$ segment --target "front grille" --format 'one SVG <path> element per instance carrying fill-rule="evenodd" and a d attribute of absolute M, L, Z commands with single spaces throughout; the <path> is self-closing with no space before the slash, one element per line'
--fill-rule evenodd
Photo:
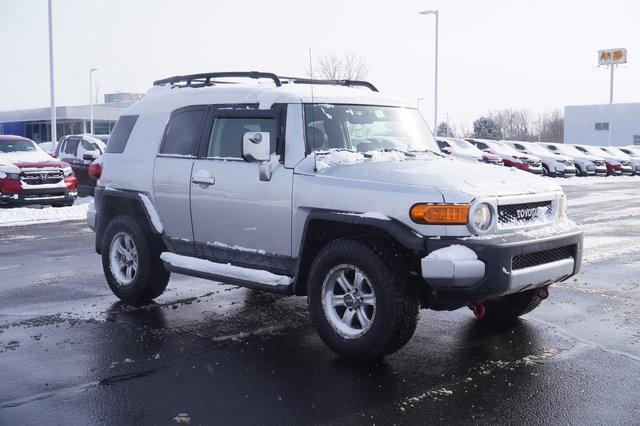
<path fill-rule="evenodd" d="M 60 170 L 53 170 L 49 171 L 30 171 L 22 172 L 21 176 L 21 180 L 27 184 L 32 185 L 54 184 L 61 182 L 64 178 L 63 172 Z"/>
<path fill-rule="evenodd" d="M 552 205 L 551 201 L 542 201 L 540 202 L 535 202 L 518 204 L 504 205 L 498 206 L 498 222 L 502 224 L 528 223 L 542 219 L 550 215 L 552 209 Z"/>
<path fill-rule="evenodd" d="M 514 256 L 512 259 L 512 270 L 515 270 L 549 263 L 564 259 L 572 258 L 574 255 L 574 246 L 566 246 L 548 250 L 524 254 Z"/>

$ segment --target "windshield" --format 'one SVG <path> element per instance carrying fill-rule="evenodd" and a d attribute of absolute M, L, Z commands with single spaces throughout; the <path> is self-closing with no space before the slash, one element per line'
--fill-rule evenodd
<path fill-rule="evenodd" d="M 408 108 L 353 105 L 321 104 L 306 104 L 305 109 L 306 133 L 308 149 L 312 151 L 321 151 L 333 149 L 344 149 L 352 151 L 364 152 L 377 150 L 424 151 L 440 152 L 430 130 L 417 110 Z"/>
<path fill-rule="evenodd" d="M 601 149 L 614 155 L 625 159 L 629 159 L 629 155 L 625 153 L 619 149 L 614 147 L 608 147 L 604 148 L 601 148 Z"/>
<path fill-rule="evenodd" d="M 36 144 L 29 140 L 17 139 L 15 140 L 0 140 L 0 154 L 14 153 L 19 152 L 35 152 L 39 150 Z"/>
<path fill-rule="evenodd" d="M 551 153 L 545 147 L 532 143 L 528 143 L 526 144 L 522 144 L 527 150 L 529 152 L 534 154 L 538 154 L 543 156 L 547 156 Z"/>
<path fill-rule="evenodd" d="M 471 143 L 461 139 L 453 139 L 455 140 L 450 140 L 461 150 L 475 155 L 482 154 L 483 154 L 481 150 Z"/>
<path fill-rule="evenodd" d="M 509 146 L 505 144 L 496 141 L 486 142 L 486 143 L 490 148 L 498 154 L 504 156 L 521 156 L 522 154 Z"/>
<path fill-rule="evenodd" d="M 583 156 L 585 153 L 570 145 L 556 144 L 558 145 L 553 145 L 557 150 L 560 153 L 568 155 L 576 156 Z"/>

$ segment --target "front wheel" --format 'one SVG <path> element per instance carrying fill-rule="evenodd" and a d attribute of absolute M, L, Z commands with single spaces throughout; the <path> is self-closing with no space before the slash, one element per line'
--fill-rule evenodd
<path fill-rule="evenodd" d="M 309 288 L 308 303 L 313 322 L 321 338 L 329 348 L 338 354 L 347 357 L 367 360 L 379 358 L 399 350 L 410 340 L 416 328 L 418 316 L 418 301 L 411 289 L 412 280 L 406 271 L 391 254 L 357 240 L 339 239 L 328 244 L 315 258 L 309 274 Z"/>
<path fill-rule="evenodd" d="M 506 321 L 515 319 L 537 308 L 543 300 L 536 289 L 534 289 L 501 297 L 497 299 L 486 301 L 484 303 L 485 311 L 483 320 L 492 321 Z"/>
<path fill-rule="evenodd" d="M 157 246 L 153 236 L 146 234 L 141 227 L 130 215 L 120 215 L 111 220 L 105 231 L 102 250 L 102 257 L 103 269 L 109 286 L 115 295 L 124 302 L 135 304 L 145 303 L 162 294 L 166 288 L 171 274 L 164 268 L 160 259 L 161 250 Z"/>

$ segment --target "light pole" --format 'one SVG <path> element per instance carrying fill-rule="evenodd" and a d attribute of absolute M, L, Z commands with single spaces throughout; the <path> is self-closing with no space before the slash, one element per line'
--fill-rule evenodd
<path fill-rule="evenodd" d="M 425 10 L 418 13 L 421 15 L 428 15 L 432 14 L 435 15 L 435 74 L 434 103 L 434 132 L 437 127 L 438 121 L 438 82 L 438 26 L 439 10 Z"/>
<path fill-rule="evenodd" d="M 89 71 L 89 82 L 90 88 L 89 92 L 90 102 L 90 133 L 94 135 L 94 128 L 93 107 L 93 91 L 92 76 L 93 72 L 97 71 L 97 68 L 91 68 Z"/>
<path fill-rule="evenodd" d="M 608 136 L 607 145 L 611 147 L 612 137 L 613 103 L 613 98 L 614 76 L 614 68 L 616 64 L 612 63 L 608 66 L 610 67 L 610 85 L 609 108 L 609 114 L 608 133 L 607 131 Z"/>
<path fill-rule="evenodd" d="M 56 111 L 55 102 L 54 79 L 54 70 L 53 47 L 52 17 L 52 0 L 48 0 L 48 7 L 49 53 L 50 79 L 50 87 L 51 121 L 51 132 L 52 146 L 54 153 L 56 148 L 57 138 L 57 132 Z"/>

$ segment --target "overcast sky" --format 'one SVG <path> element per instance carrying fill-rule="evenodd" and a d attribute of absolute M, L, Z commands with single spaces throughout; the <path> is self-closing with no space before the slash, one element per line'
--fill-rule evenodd
<path fill-rule="evenodd" d="M 228 70 L 263 70 L 285 75 L 306 73 L 309 47 L 315 56 L 352 51 L 362 55 L 370 71 L 368 78 L 383 91 L 413 99 L 425 97 L 423 112 L 432 121 L 434 17 L 417 15 L 421 9 L 440 9 L 440 114 L 448 113 L 451 121 L 468 125 L 486 111 L 509 107 L 529 109 L 533 115 L 572 104 L 608 103 L 609 79 L 607 68 L 597 66 L 597 49 L 625 46 L 629 51 L 629 64 L 616 68 L 615 102 L 640 102 L 640 0 L 577 1 L 450 0 L 368 1 L 274 1 L 53 0 L 55 79 L 57 105 L 88 104 L 88 68 L 100 68 L 95 75 L 101 94 L 116 90 L 145 92 L 155 79 L 182 73 Z M 0 0 L 0 110 L 49 106 L 47 0 Z"/>

